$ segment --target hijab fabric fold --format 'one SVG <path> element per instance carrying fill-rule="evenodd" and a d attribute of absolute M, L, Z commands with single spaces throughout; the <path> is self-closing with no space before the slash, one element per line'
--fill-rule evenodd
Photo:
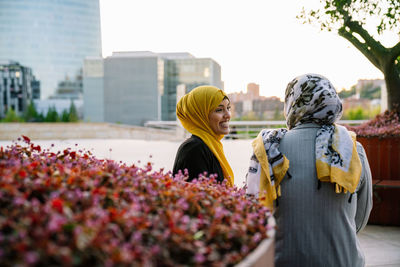
<path fill-rule="evenodd" d="M 219 88 L 212 86 L 198 86 L 180 99 L 176 108 L 176 113 L 184 128 L 192 134 L 198 136 L 208 147 L 216 157 L 218 160 L 222 169 L 225 180 L 226 179 L 229 186 L 234 186 L 234 177 L 233 172 L 224 154 L 223 146 L 220 140 L 225 136 L 223 135 L 218 135 L 212 130 L 209 124 L 209 114 L 216 109 L 225 97 L 227 97 L 225 93 Z"/>
<path fill-rule="evenodd" d="M 314 123 L 322 126 L 317 132 L 315 150 L 317 177 L 319 181 L 334 183 L 336 193 L 345 192 L 355 193 L 361 174 L 361 163 L 356 148 L 356 137 L 354 133 L 349 131 L 344 127 L 334 123 L 342 116 L 342 104 L 332 84 L 323 76 L 316 74 L 308 74 L 297 77 L 291 81 L 286 88 L 284 113 L 285 113 L 288 130 L 305 123 Z M 252 144 L 254 153 L 251 158 L 249 170 L 246 178 L 247 190 L 249 194 L 258 195 L 259 199 L 265 206 L 273 208 L 273 202 L 280 194 L 280 182 L 287 176 L 291 176 L 288 172 L 289 166 L 289 161 L 279 150 L 279 145 L 287 130 L 282 129 L 267 130 L 263 129 Z"/>

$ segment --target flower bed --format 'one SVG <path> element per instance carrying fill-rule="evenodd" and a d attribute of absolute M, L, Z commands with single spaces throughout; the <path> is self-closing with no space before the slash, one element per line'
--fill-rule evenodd
<path fill-rule="evenodd" d="M 268 210 L 253 199 L 246 197 L 244 190 L 216 183 L 212 178 L 200 179 L 191 183 L 185 182 L 183 175 L 172 176 L 169 172 L 153 171 L 150 163 L 141 169 L 134 165 L 130 166 L 112 161 L 96 159 L 90 152 L 68 149 L 55 153 L 42 149 L 30 142 L 29 138 L 24 137 L 25 144 L 14 144 L 6 148 L 0 147 L 0 260 L 3 266 L 25 265 L 46 266 L 111 266 L 115 265 L 144 266 L 173 266 L 188 265 L 229 266 L 239 262 L 256 247 L 265 238 L 270 227 L 267 222 L 271 215 Z"/>
<path fill-rule="evenodd" d="M 358 126 L 347 126 L 348 129 L 355 132 L 358 137 L 377 137 L 381 138 L 390 137 L 400 137 L 400 119 L 398 114 L 394 111 L 385 111 L 384 113 L 378 114 L 375 118 L 364 123 Z"/>

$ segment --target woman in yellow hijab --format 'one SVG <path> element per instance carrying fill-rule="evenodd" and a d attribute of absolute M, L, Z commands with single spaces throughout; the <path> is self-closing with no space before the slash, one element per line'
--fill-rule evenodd
<path fill-rule="evenodd" d="M 229 132 L 229 122 L 231 117 L 230 108 L 230 102 L 227 96 L 222 90 L 212 86 L 199 86 L 181 98 L 177 105 L 176 113 L 184 128 L 193 135 L 182 143 L 177 152 L 174 164 L 173 171 L 174 175 L 181 171 L 184 173 L 186 168 L 188 172 L 189 181 L 194 179 L 205 173 L 208 175 L 217 175 L 216 179 L 220 182 L 225 179 L 230 187 L 234 185 L 234 176 L 231 168 L 224 154 L 223 146 L 220 140 Z"/>

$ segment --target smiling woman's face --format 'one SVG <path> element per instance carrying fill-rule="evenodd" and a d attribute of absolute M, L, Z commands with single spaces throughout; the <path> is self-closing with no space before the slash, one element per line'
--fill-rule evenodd
<path fill-rule="evenodd" d="M 229 123 L 231 116 L 230 108 L 231 109 L 230 103 L 228 99 L 224 99 L 215 110 L 212 111 L 209 115 L 209 124 L 214 133 L 220 135 L 225 135 L 229 133 Z"/>

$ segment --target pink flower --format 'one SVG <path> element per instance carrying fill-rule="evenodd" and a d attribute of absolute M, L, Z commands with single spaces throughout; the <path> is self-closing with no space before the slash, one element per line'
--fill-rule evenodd
<path fill-rule="evenodd" d="M 196 263 L 203 263 L 206 259 L 204 255 L 202 254 L 197 253 L 195 254 L 195 258 L 194 258 Z"/>

